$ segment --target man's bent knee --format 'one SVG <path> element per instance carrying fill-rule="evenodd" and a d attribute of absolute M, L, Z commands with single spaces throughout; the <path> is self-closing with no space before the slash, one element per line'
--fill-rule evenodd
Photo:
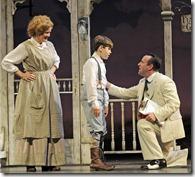
<path fill-rule="evenodd" d="M 151 123 L 148 121 L 144 119 L 140 119 L 139 121 L 138 119 L 137 125 L 137 129 L 138 131 L 146 129 L 150 129 L 151 127 Z"/>

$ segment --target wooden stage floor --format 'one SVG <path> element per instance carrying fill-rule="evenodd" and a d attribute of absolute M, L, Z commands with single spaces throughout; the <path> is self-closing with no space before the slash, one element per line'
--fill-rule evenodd
<path fill-rule="evenodd" d="M 61 166 L 61 171 L 53 172 L 48 172 L 51 174 L 92 174 L 116 174 L 120 175 L 127 174 L 192 174 L 192 167 L 191 162 L 192 161 L 188 160 L 188 165 L 185 167 L 177 167 L 165 168 L 158 170 L 141 170 L 140 167 L 144 162 L 143 160 L 137 160 L 133 159 L 135 160 L 116 160 L 108 161 L 108 163 L 111 163 L 115 165 L 115 169 L 112 171 L 91 171 L 89 167 L 89 165 L 69 165 Z M 25 167 L 17 167 L 11 166 L 13 167 L 4 167 L 0 168 L 0 173 L 9 174 L 9 175 L 14 174 L 27 174 L 26 169 Z M 33 173 L 27 173 L 30 174 L 47 174 L 47 172 L 43 172 L 41 171 L 41 167 L 37 167 L 37 171 Z"/>

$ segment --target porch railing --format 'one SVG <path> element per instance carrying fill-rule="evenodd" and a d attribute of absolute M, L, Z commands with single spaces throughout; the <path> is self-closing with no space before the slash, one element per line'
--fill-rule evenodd
<path fill-rule="evenodd" d="M 72 94 L 72 78 L 57 78 L 56 81 L 57 82 L 60 94 Z M 17 95 L 19 87 L 19 81 L 21 80 L 15 80 L 14 83 L 14 94 Z"/>
<path fill-rule="evenodd" d="M 137 133 L 136 127 L 137 107 L 137 99 L 131 99 L 127 100 L 121 99 L 110 99 L 110 119 L 111 139 L 111 150 L 107 151 L 105 151 L 105 154 L 111 154 L 130 153 L 141 153 L 141 150 L 138 149 Z M 115 112 L 118 111 L 120 112 L 120 116 L 116 118 L 118 119 L 120 119 L 121 127 L 121 149 L 116 150 L 115 134 L 117 133 L 115 130 L 116 119 Z M 129 135 L 126 131 L 126 127 L 127 128 L 131 129 L 131 133 Z M 114 107 L 114 106 L 118 104 L 119 105 L 119 109 L 121 110 L 115 110 Z M 127 122 L 131 122 L 131 126 L 133 127 L 127 127 L 126 124 Z M 127 144 L 127 138 L 131 139 L 133 140 L 129 143 L 131 144 Z M 129 113 L 132 115 L 129 115 L 126 113 L 128 109 L 131 109 L 127 112 Z"/>

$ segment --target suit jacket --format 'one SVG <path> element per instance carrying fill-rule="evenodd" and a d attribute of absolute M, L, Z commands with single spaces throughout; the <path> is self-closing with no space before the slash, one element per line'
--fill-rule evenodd
<path fill-rule="evenodd" d="M 185 137 L 184 127 L 183 126 L 182 117 L 180 113 L 180 102 L 177 91 L 176 86 L 173 80 L 166 76 L 158 72 L 157 72 L 150 84 L 149 86 L 148 93 L 148 98 L 160 105 L 160 108 L 155 110 L 154 114 L 160 122 L 164 122 L 164 126 L 160 127 L 161 135 L 162 142 L 166 142 Z M 142 78 L 137 85 L 129 88 L 123 88 L 116 86 L 112 84 L 111 85 L 108 91 L 110 95 L 125 99 L 136 98 L 138 99 L 138 105 L 139 105 L 142 99 L 142 97 L 144 89 L 145 82 L 145 78 Z"/>

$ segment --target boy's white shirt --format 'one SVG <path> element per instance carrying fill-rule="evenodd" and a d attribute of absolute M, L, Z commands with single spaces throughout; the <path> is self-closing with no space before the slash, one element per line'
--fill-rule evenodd
<path fill-rule="evenodd" d="M 87 94 L 87 98 L 89 103 L 92 103 L 92 107 L 100 107 L 98 101 L 97 84 L 98 86 L 98 67 L 97 63 L 94 58 L 89 58 L 85 64 L 84 63 L 83 70 L 83 84 L 86 84 Z M 106 85 L 107 84 L 106 71 L 105 65 L 103 61 L 100 57 L 95 51 L 92 56 L 95 57 L 100 65 L 101 70 L 102 78 L 101 84 L 103 89 L 104 89 L 104 93 L 105 99 L 106 100 L 104 105 L 107 106 L 108 106 L 109 97 L 107 91 L 105 91 Z"/>

